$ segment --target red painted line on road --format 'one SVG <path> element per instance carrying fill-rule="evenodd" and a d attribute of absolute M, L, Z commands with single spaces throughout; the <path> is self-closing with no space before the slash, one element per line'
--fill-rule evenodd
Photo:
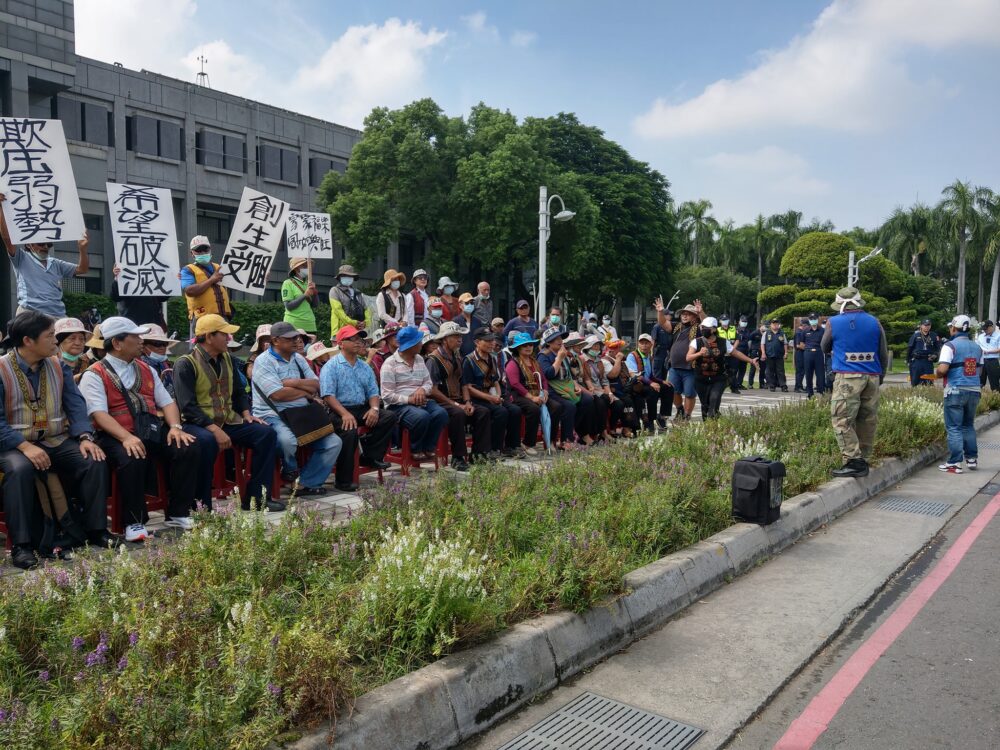
<path fill-rule="evenodd" d="M 859 648 L 815 697 L 774 746 L 774 750 L 809 750 L 829 725 L 846 701 L 877 661 L 914 619 L 938 589 L 952 574 L 983 530 L 1000 510 L 1000 493 L 998 493 L 967 527 L 944 556 L 871 637 Z"/>

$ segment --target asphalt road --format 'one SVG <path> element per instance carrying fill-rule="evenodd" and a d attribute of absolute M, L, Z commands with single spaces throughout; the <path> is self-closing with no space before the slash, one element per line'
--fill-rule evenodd
<path fill-rule="evenodd" d="M 950 574 L 868 670 L 812 746 L 806 741 L 788 742 L 787 730 L 809 707 L 836 710 L 828 696 L 813 700 L 832 681 L 834 686 L 850 672 L 841 668 L 856 654 L 852 667 L 879 641 L 871 638 L 881 625 L 905 604 L 908 596 L 929 577 L 958 538 L 990 502 L 991 495 L 978 494 L 948 524 L 934 542 L 823 651 L 818 654 L 727 747 L 737 750 L 774 747 L 785 736 L 782 748 L 816 748 L 820 750 L 886 750 L 942 748 L 969 750 L 993 750 L 1000 745 L 1000 513 L 989 521 Z"/>

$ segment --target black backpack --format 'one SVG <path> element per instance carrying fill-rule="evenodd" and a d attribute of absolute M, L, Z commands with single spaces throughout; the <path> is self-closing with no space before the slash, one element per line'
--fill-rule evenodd
<path fill-rule="evenodd" d="M 737 460 L 734 466 L 732 481 L 732 514 L 735 520 L 764 525 L 777 521 L 780 517 L 780 508 L 783 497 L 783 481 L 786 474 L 784 463 L 757 456 Z"/>

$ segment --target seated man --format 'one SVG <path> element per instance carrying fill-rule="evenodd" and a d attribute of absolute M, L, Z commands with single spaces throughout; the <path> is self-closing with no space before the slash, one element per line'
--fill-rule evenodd
<path fill-rule="evenodd" d="M 175 391 L 185 431 L 195 437 L 200 453 L 198 479 L 195 492 L 195 498 L 211 509 L 214 467 L 218 452 L 236 445 L 252 450 L 251 474 L 246 496 L 241 498 L 241 509 L 260 508 L 262 500 L 270 512 L 284 511 L 285 504 L 271 499 L 272 480 L 277 448 L 277 434 L 266 422 L 252 415 L 246 392 L 239 384 L 236 367 L 228 350 L 228 335 L 240 330 L 219 315 L 209 314 L 196 320 L 194 348 L 191 353 L 177 359 L 173 370 Z"/>
<path fill-rule="evenodd" d="M 195 525 L 190 516 L 193 505 L 198 458 L 194 438 L 183 431 L 177 406 L 158 377 L 148 365 L 141 361 L 142 338 L 148 331 L 121 316 L 107 318 L 101 325 L 106 356 L 86 371 L 80 381 L 80 389 L 87 403 L 87 411 L 98 430 L 98 444 L 106 453 L 116 476 L 128 542 L 145 541 L 147 534 L 144 524 L 148 517 L 145 499 L 148 461 L 160 457 L 166 458 L 170 490 L 165 522 L 167 526 L 190 530 Z M 141 415 L 152 415 L 159 429 L 159 437 L 137 435 L 137 421 Z M 166 419 L 166 427 L 157 415 L 161 409 Z"/>
<path fill-rule="evenodd" d="M 476 407 L 470 402 L 467 385 L 462 376 L 462 360 L 459 353 L 463 340 L 464 329 L 454 321 L 444 322 L 434 340 L 436 345 L 426 361 L 434 385 L 430 396 L 444 408 L 448 415 L 449 440 L 452 450 L 451 467 L 458 471 L 468 471 L 465 435 L 467 424 L 471 424 L 473 431 L 472 459 L 477 461 L 486 459 L 491 450 L 490 435 L 490 410 L 484 406 Z"/>
<path fill-rule="evenodd" d="M 34 552 L 39 509 L 35 492 L 36 473 L 54 470 L 71 483 L 76 496 L 83 506 L 83 524 L 90 543 L 104 548 L 117 542 L 106 530 L 107 472 L 104 453 L 94 441 L 84 400 L 67 366 L 58 361 L 53 318 L 39 312 L 27 311 L 14 318 L 9 329 L 10 351 L 0 358 L 0 470 L 3 474 L 3 497 L 7 528 L 13 545 L 12 562 L 17 568 L 30 569 L 39 564 Z"/>
<path fill-rule="evenodd" d="M 428 370 L 423 359 L 418 353 L 423 341 L 423 333 L 415 327 L 408 326 L 401 329 L 397 336 L 398 350 L 386 360 L 382 370 L 381 379 L 382 398 L 390 410 L 398 416 L 401 425 L 409 431 L 413 456 L 416 461 L 425 461 L 433 459 L 440 432 L 448 422 L 448 413 L 429 397 L 433 387 Z"/>
<path fill-rule="evenodd" d="M 489 328 L 481 327 L 474 332 L 475 349 L 464 358 L 462 374 L 471 403 L 475 406 L 485 408 L 490 413 L 491 437 L 491 452 L 499 452 L 505 458 L 526 458 L 527 454 L 520 446 L 521 409 L 503 394 L 504 379 L 499 362 L 499 356 L 494 352 L 496 337 Z"/>
<path fill-rule="evenodd" d="M 372 368 L 359 355 L 364 345 L 365 331 L 359 331 L 353 326 L 346 326 L 337 333 L 336 339 L 341 351 L 323 366 L 320 375 L 320 393 L 327 405 L 335 414 L 334 421 L 343 445 L 336 469 L 335 487 L 343 491 L 355 491 L 357 487 L 353 480 L 354 458 L 359 442 L 361 447 L 360 464 L 369 468 L 386 469 L 391 465 L 383 460 L 396 424 L 396 415 L 381 411 L 379 391 Z M 359 438 L 358 429 L 363 424 L 367 429 L 367 433 Z"/>
<path fill-rule="evenodd" d="M 297 437 L 281 418 L 280 412 L 293 407 L 304 406 L 319 397 L 319 380 L 306 361 L 297 351 L 301 344 L 300 334 L 291 324 L 282 321 L 272 325 L 270 333 L 272 340 L 270 347 L 255 360 L 252 377 L 253 395 L 253 416 L 263 420 L 275 430 L 284 465 L 283 478 L 289 481 L 296 479 L 296 496 L 322 495 L 327 493 L 323 485 L 333 469 L 342 446 L 342 440 L 335 434 L 329 434 L 309 444 L 312 454 L 300 474 L 296 457 Z"/>

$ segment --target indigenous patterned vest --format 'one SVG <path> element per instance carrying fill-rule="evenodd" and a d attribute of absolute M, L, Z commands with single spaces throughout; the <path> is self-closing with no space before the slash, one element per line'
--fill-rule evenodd
<path fill-rule="evenodd" d="M 194 297 L 185 295 L 189 319 L 195 319 L 206 314 L 219 314 L 228 320 L 233 316 L 227 289 L 219 284 L 214 284 L 199 295 Z M 210 277 L 200 265 L 191 263 L 185 267 L 193 274 L 196 285 L 204 282 Z M 218 264 L 212 263 L 213 272 L 219 268 Z"/>
<path fill-rule="evenodd" d="M 521 357 L 516 357 L 514 360 L 519 368 L 522 384 L 531 396 L 539 396 L 541 392 L 540 385 L 540 378 L 536 376 L 541 372 L 536 360 L 533 357 L 530 361 L 530 368 L 526 368 Z"/>
<path fill-rule="evenodd" d="M 130 433 L 134 432 L 134 421 L 123 394 L 109 373 L 110 367 L 102 361 L 91 367 L 100 375 L 106 392 L 108 407 L 108 414 Z M 153 414 L 157 413 L 154 393 L 156 376 L 149 366 L 139 360 L 134 360 L 130 366 L 139 369 L 133 387 L 126 389 L 135 412 L 143 411 Z"/>
<path fill-rule="evenodd" d="M 68 421 L 62 408 L 63 384 L 63 371 L 57 357 L 51 357 L 43 360 L 40 367 L 38 392 L 35 391 L 18 365 L 15 351 L 11 350 L 6 356 L 0 358 L 0 380 L 4 387 L 4 404 L 6 421 L 11 428 L 21 433 L 26 441 L 33 443 L 40 442 L 50 447 L 56 447 L 62 444 L 68 436 Z"/>
<path fill-rule="evenodd" d="M 453 400 L 462 401 L 461 388 L 461 363 L 457 358 L 441 354 L 440 350 L 436 350 L 429 357 L 437 362 L 443 369 L 446 376 L 447 396 Z"/>
<path fill-rule="evenodd" d="M 724 372 L 726 353 L 725 344 L 717 337 L 712 342 L 703 337 L 699 337 L 696 341 L 698 350 L 707 349 L 708 353 L 694 362 L 696 377 L 710 379 Z"/>
<path fill-rule="evenodd" d="M 217 426 L 243 424 L 243 419 L 232 410 L 232 401 L 234 372 L 231 357 L 227 351 L 222 354 L 220 371 L 217 375 L 207 354 L 200 345 L 196 345 L 192 353 L 184 356 L 192 363 L 196 374 L 195 393 L 197 403 L 207 418 L 211 419 Z"/>

